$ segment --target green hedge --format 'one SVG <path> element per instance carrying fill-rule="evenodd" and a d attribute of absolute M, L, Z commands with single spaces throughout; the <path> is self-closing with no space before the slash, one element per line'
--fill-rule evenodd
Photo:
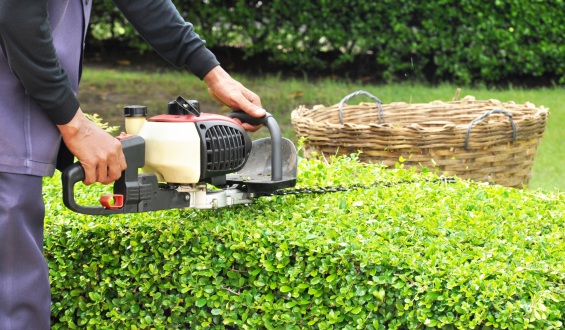
<path fill-rule="evenodd" d="M 364 1 L 358 0 L 330 1 L 326 0 L 302 1 L 275 0 L 271 1 L 223 0 L 189 1 L 173 0 L 187 19 L 195 24 L 197 32 L 206 39 L 210 47 L 226 46 L 240 48 L 245 56 L 268 57 L 270 63 L 305 71 L 312 70 L 338 71 L 353 66 L 358 74 L 376 79 L 411 79 L 438 81 L 449 80 L 461 83 L 535 80 L 541 77 L 561 83 L 565 82 L 565 38 L 561 27 L 565 25 L 565 2 L 561 0 L 538 1 L 502 0 L 486 2 L 479 0 L 444 0 L 432 2 L 398 1 Z M 147 49 L 111 4 L 110 0 L 95 2 L 91 43 L 98 39 L 112 39 L 128 42 L 143 49 Z"/>
<path fill-rule="evenodd" d="M 377 181 L 386 183 L 374 188 L 322 195 L 265 197 L 250 205 L 212 211 L 175 210 L 124 216 L 94 217 L 72 213 L 61 206 L 59 177 L 46 179 L 45 195 L 47 209 L 46 248 L 52 281 L 54 329 L 92 328 L 171 329 L 239 328 L 336 329 L 472 328 L 553 329 L 562 328 L 565 317 L 565 197 L 560 193 L 512 189 L 471 182 L 441 183 L 432 181 L 433 175 L 360 164 L 355 156 L 336 159 L 330 164 L 322 160 L 300 161 L 299 187 L 347 185 Z M 79 202 L 85 205 L 108 189 L 97 186 L 78 189 Z"/>

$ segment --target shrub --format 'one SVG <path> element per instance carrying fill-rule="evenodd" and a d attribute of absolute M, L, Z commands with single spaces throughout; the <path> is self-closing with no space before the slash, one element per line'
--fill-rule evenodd
<path fill-rule="evenodd" d="M 454 183 L 435 180 L 434 175 L 359 163 L 354 156 L 335 159 L 329 163 L 321 159 L 301 161 L 299 169 L 299 187 L 364 184 L 379 181 L 373 188 L 318 195 L 264 197 L 249 205 L 211 211 L 173 210 L 121 216 L 96 217 L 74 214 L 60 204 L 58 176 L 46 179 L 45 197 L 47 206 L 46 253 L 50 267 L 53 298 L 53 328 L 121 328 L 144 329 L 207 328 L 372 329 L 429 328 L 561 328 L 565 314 L 565 254 L 564 237 L 565 199 L 561 193 L 511 189 L 458 180 Z M 95 186 L 78 190 L 78 196 L 83 202 L 98 196 L 107 188 Z"/>
<path fill-rule="evenodd" d="M 565 68 L 561 62 L 565 55 L 564 39 L 561 27 L 565 24 L 565 2 L 561 0 L 545 2 L 531 2 L 516 0 L 491 1 L 469 0 L 464 1 L 446 0 L 433 2 L 389 1 L 372 2 L 355 0 L 339 1 L 281 1 L 206 0 L 202 1 L 173 1 L 186 19 L 194 23 L 196 31 L 206 39 L 210 47 L 227 46 L 242 49 L 244 56 L 268 57 L 271 63 L 298 70 L 338 71 L 353 66 L 361 75 L 379 79 L 428 79 L 432 81 L 450 80 L 458 83 L 520 81 L 545 77 L 561 83 L 565 82 Z M 111 4 L 110 0 L 96 2 L 93 10 L 91 42 L 101 39 L 125 40 L 143 50 L 149 49 Z"/>

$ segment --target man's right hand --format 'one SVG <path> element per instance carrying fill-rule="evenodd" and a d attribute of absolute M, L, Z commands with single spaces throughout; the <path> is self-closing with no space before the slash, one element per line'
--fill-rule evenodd
<path fill-rule="evenodd" d="M 70 122 L 64 125 L 56 125 L 61 133 L 64 142 L 72 154 L 78 159 L 85 171 L 85 179 L 83 182 L 86 186 L 96 182 L 104 184 L 108 184 L 113 182 L 120 178 L 122 172 L 127 166 L 120 142 L 87 118 L 79 108 L 78 111 Z"/>

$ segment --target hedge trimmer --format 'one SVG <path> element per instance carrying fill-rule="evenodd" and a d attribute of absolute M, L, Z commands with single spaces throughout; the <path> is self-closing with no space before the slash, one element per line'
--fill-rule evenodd
<path fill-rule="evenodd" d="M 279 195 L 325 193 L 394 185 L 407 182 L 385 183 L 377 182 L 365 185 L 354 185 L 350 187 L 334 187 L 291 189 L 296 185 L 298 156 L 294 143 L 281 136 L 281 131 L 274 117 L 267 113 L 263 118 L 254 118 L 240 111 L 233 112 L 226 116 L 200 112 L 198 102 L 180 97 L 168 103 L 168 113 L 147 118 L 147 106 L 127 106 L 124 110 L 126 132 L 117 137 L 121 142 L 128 167 L 113 185 L 113 193 L 100 196 L 100 206 L 80 206 L 75 199 L 75 184 L 85 179 L 85 173 L 80 163 L 75 163 L 62 172 L 63 202 L 72 211 L 93 215 L 104 215 L 124 213 L 132 213 L 179 208 L 214 209 L 241 204 L 251 204 L 256 197 Z M 244 129 L 233 118 L 255 125 L 262 124 L 268 128 L 271 137 L 252 141 Z"/>
<path fill-rule="evenodd" d="M 126 133 L 119 136 L 128 167 L 113 185 L 113 193 L 100 196 L 100 206 L 80 206 L 75 199 L 75 184 L 85 179 L 84 168 L 77 162 L 64 170 L 62 176 L 64 204 L 71 210 L 81 213 L 95 215 L 131 213 L 180 208 L 213 209 L 240 204 L 248 204 L 258 197 L 271 194 L 278 190 L 295 186 L 297 173 L 297 152 L 293 142 L 281 136 L 279 125 L 270 113 L 261 118 L 254 118 L 240 111 L 233 112 L 226 116 L 200 112 L 198 102 L 180 97 L 168 103 L 168 113 L 147 118 L 147 106 L 127 106 L 124 110 Z M 262 124 L 268 128 L 271 137 L 252 141 L 246 131 L 233 118 L 255 125 Z"/>

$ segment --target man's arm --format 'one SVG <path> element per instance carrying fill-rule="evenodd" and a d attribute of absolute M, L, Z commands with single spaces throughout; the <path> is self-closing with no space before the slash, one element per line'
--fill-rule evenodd
<path fill-rule="evenodd" d="M 85 185 L 96 182 L 109 183 L 119 178 L 122 172 L 127 167 L 120 143 L 110 135 L 87 119 L 79 108 L 79 103 L 73 92 L 66 74 L 60 65 L 55 49 L 48 19 L 47 0 L 0 0 L 0 45 L 13 72 L 22 84 L 27 94 L 38 103 L 61 132 L 63 140 L 69 149 L 80 161 L 85 171 Z"/>
<path fill-rule="evenodd" d="M 255 117 L 261 117 L 266 113 L 261 104 L 260 97 L 232 78 L 220 65 L 213 53 L 205 47 L 205 42 L 194 32 L 192 24 L 185 22 L 172 2 L 168 0 L 139 0 L 135 1 L 123 0 L 113 0 L 117 6 L 128 20 L 146 41 L 164 58 L 178 67 L 186 67 L 197 76 L 207 82 L 209 94 L 218 101 L 234 109 L 240 109 Z M 248 124 L 243 124 L 244 128 L 251 131 L 256 130 L 260 127 L 254 127 Z"/>
<path fill-rule="evenodd" d="M 70 83 L 65 72 L 60 65 L 54 47 L 48 20 L 47 5 L 48 0 L 0 0 L 0 45 L 13 72 L 22 83 L 28 95 L 40 105 L 55 124 L 65 124 L 71 120 L 79 107 L 79 103 L 71 88 Z"/>
<path fill-rule="evenodd" d="M 213 53 L 205 47 L 205 42 L 194 32 L 192 24 L 185 22 L 172 2 L 168 0 L 113 0 L 116 5 L 141 36 L 165 59 L 179 68 L 186 67 L 194 74 L 201 79 L 219 63 Z"/>

